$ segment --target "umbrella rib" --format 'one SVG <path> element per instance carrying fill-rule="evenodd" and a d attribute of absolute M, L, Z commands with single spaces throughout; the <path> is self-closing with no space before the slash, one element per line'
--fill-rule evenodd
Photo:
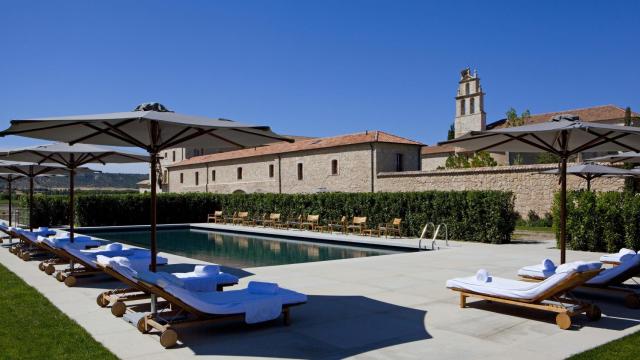
<path fill-rule="evenodd" d="M 198 132 L 174 140 L 171 142 L 167 142 L 163 143 L 160 149 L 164 149 L 181 143 L 203 135 L 209 134 L 218 129 L 213 129 L 205 130 L 197 128 L 193 128 L 199 131 L 196 131 Z"/>
<path fill-rule="evenodd" d="M 72 145 L 76 144 L 96 136 L 100 134 L 106 133 L 111 136 L 118 139 L 128 143 L 130 143 L 128 140 L 116 134 L 113 134 L 108 131 L 108 129 L 102 129 L 94 125 L 87 123 L 83 123 L 81 124 L 91 129 L 96 130 L 96 132 L 90 134 L 76 139 L 68 142 L 70 143 L 68 144 Z M 133 144 L 133 145 L 138 146 L 137 144 Z"/>
<path fill-rule="evenodd" d="M 165 145 L 172 142 L 173 141 L 177 138 L 182 135 L 186 132 L 192 129 L 195 129 L 192 127 L 186 127 L 168 139 L 163 143 L 158 146 L 161 148 L 165 148 Z M 201 129 L 200 129 L 200 131 L 205 131 Z"/>
<path fill-rule="evenodd" d="M 15 130 L 13 131 L 4 131 L 0 133 L 0 136 L 13 135 L 17 135 L 32 132 L 53 129 L 75 125 L 82 123 L 83 122 L 79 122 L 75 123 L 66 123 L 41 127 L 34 129 Z M 12 123 L 13 125 L 13 120 Z"/>
<path fill-rule="evenodd" d="M 490 134 L 485 134 L 473 136 L 470 138 L 463 138 L 453 139 L 441 142 L 438 143 L 438 145 L 450 144 L 459 142 L 463 141 L 467 141 L 473 139 L 473 140 L 486 138 L 487 137 L 491 137 L 501 135 L 505 135 L 501 133 L 488 133 Z"/>
<path fill-rule="evenodd" d="M 289 142 L 294 142 L 294 140 L 292 139 L 286 139 L 281 137 L 273 136 L 265 134 L 257 133 L 243 129 L 237 128 L 232 128 L 229 130 L 233 130 L 235 131 L 254 135 L 272 139 L 277 140 Z"/>
<path fill-rule="evenodd" d="M 124 125 L 131 121 L 126 121 L 128 122 L 122 122 L 118 124 L 114 125 L 110 124 L 106 122 L 103 122 L 104 125 L 108 127 L 122 137 L 128 142 L 142 148 L 147 148 L 147 146 L 143 143 L 120 129 L 119 127 Z M 110 132 L 106 132 L 110 135 L 115 136 Z"/>
<path fill-rule="evenodd" d="M 553 146 L 545 141 L 536 134 L 534 133 L 530 133 L 530 135 L 538 141 L 545 145 L 548 149 L 553 149 Z"/>
<path fill-rule="evenodd" d="M 240 144 L 226 138 L 219 135 L 215 134 L 212 132 L 207 135 L 209 135 L 218 139 L 226 142 L 238 147 L 242 149 L 247 147 Z"/>
<path fill-rule="evenodd" d="M 596 136 L 597 137 L 579 146 L 575 149 L 570 152 L 574 154 L 585 150 L 605 143 L 611 140 L 606 137 L 614 132 L 610 131 L 609 131 L 604 134 L 601 134 L 595 133 Z M 626 134 L 622 134 L 615 137 L 612 139 L 614 140 L 619 137 L 623 136 Z M 586 132 L 591 134 L 592 133 L 588 131 L 584 131 Z"/>

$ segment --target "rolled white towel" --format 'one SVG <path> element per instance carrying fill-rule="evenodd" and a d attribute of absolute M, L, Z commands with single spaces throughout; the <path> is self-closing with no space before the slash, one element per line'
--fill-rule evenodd
<path fill-rule="evenodd" d="M 180 287 L 184 287 L 185 283 L 182 280 L 170 273 L 164 272 L 159 272 L 155 274 L 159 275 L 156 284 L 159 286 L 164 288 L 165 287 L 169 285 L 172 285 Z"/>
<path fill-rule="evenodd" d="M 216 275 L 220 273 L 220 269 L 219 265 L 196 265 L 193 272 L 199 275 Z"/>
<path fill-rule="evenodd" d="M 111 243 L 107 245 L 106 245 L 105 249 L 108 251 L 120 251 L 123 249 L 123 245 L 120 243 Z"/>
<path fill-rule="evenodd" d="M 563 273 L 575 271 L 577 272 L 581 272 L 600 269 L 603 263 L 597 262 L 593 262 L 575 261 L 559 265 L 556 269 L 556 273 Z"/>
<path fill-rule="evenodd" d="M 480 282 L 491 282 L 491 277 L 488 272 L 488 271 L 484 269 L 481 269 L 477 271 L 476 276 L 476 280 Z"/>
<path fill-rule="evenodd" d="M 629 254 L 635 255 L 637 253 L 634 250 L 626 248 L 622 248 L 619 252 L 620 255 L 623 256 Z"/>
<path fill-rule="evenodd" d="M 34 231 L 37 232 L 48 232 L 49 230 L 49 228 L 47 227 L 39 227 Z"/>
<path fill-rule="evenodd" d="M 247 288 L 249 293 L 256 294 L 267 294 L 271 295 L 273 294 L 277 294 L 279 287 L 277 283 L 250 281 Z"/>
<path fill-rule="evenodd" d="M 548 271 L 552 271 L 556 269 L 556 266 L 553 261 L 547 258 L 545 258 L 542 262 L 542 266 L 544 270 Z"/>

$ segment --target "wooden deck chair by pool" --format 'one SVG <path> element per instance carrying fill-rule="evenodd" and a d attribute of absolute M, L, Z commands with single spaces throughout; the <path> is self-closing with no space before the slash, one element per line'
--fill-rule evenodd
<path fill-rule="evenodd" d="M 101 307 L 105 307 L 110 306 L 111 312 L 115 317 L 122 317 L 126 312 L 131 310 L 127 303 L 151 298 L 149 297 L 153 291 L 147 284 L 136 279 L 137 272 L 129 266 L 124 266 L 121 259 L 102 256 L 96 258 L 95 264 L 105 273 L 124 284 L 124 288 L 113 289 L 105 291 L 99 294 L 96 300 L 97 304 Z M 236 276 L 227 273 L 219 272 L 219 278 L 215 279 L 216 283 L 215 291 L 223 291 L 225 287 L 236 285 L 239 280 Z M 174 275 L 181 276 L 188 275 L 191 273 L 179 273 Z"/>
<path fill-rule="evenodd" d="M 160 331 L 160 342 L 163 347 L 168 348 L 174 346 L 178 340 L 178 329 L 197 325 L 233 321 L 244 321 L 249 324 L 274 320 L 282 315 L 285 325 L 290 325 L 290 308 L 304 304 L 307 300 L 306 295 L 291 290 L 280 288 L 276 284 L 266 283 L 250 282 L 247 288 L 240 290 L 233 290 L 222 292 L 194 292 L 174 285 L 165 279 L 162 284 L 159 280 L 144 278 L 150 274 L 154 277 L 153 273 L 147 273 L 142 277 L 137 277 L 138 281 L 145 284 L 153 294 L 166 301 L 165 308 L 153 313 L 148 313 L 138 320 L 137 327 L 140 332 L 146 333 L 152 330 Z"/>
<path fill-rule="evenodd" d="M 28 261 L 37 256 L 47 255 L 52 256 L 53 254 L 46 248 L 42 246 L 38 240 L 41 237 L 48 237 L 56 235 L 58 233 L 45 227 L 40 227 L 32 232 L 27 230 L 17 229 L 14 230 L 15 236 L 19 239 L 19 243 L 12 246 L 13 250 L 12 252 L 23 260 Z"/>
<path fill-rule="evenodd" d="M 366 228 L 367 217 L 353 217 L 351 224 L 347 225 L 346 229 L 348 234 L 350 232 L 362 234 Z"/>
<path fill-rule="evenodd" d="M 497 303 L 502 303 L 520 307 L 547 311 L 556 313 L 556 323 L 563 331 L 571 326 L 571 317 L 584 313 L 590 321 L 598 320 L 601 316 L 601 310 L 595 305 L 581 301 L 570 295 L 571 291 L 584 284 L 600 272 L 601 263 L 589 263 L 585 264 L 569 263 L 560 266 L 556 274 L 541 282 L 531 282 L 492 277 L 484 270 L 479 270 L 476 276 L 447 280 L 446 287 L 454 291 L 459 292 L 461 309 L 465 307 L 467 298 L 473 297 Z"/>
<path fill-rule="evenodd" d="M 301 223 L 301 228 L 306 229 L 313 231 L 319 224 L 320 215 L 307 215 L 307 216 L 306 220 Z"/>
<path fill-rule="evenodd" d="M 384 234 L 385 238 L 389 236 L 389 235 L 401 237 L 401 225 L 402 219 L 400 218 L 394 218 L 392 222 L 390 223 L 383 224 L 379 224 L 378 229 L 380 235 Z"/>
<path fill-rule="evenodd" d="M 264 226 L 279 227 L 281 226 L 281 214 L 279 213 L 271 213 L 268 218 L 264 220 L 263 224 Z"/>
<path fill-rule="evenodd" d="M 214 223 L 224 223 L 224 218 L 223 213 L 220 209 L 220 211 L 214 211 L 214 213 L 212 214 L 208 214 L 207 219 L 207 223 L 210 223 L 212 219 Z"/>
<path fill-rule="evenodd" d="M 233 221 L 237 216 L 237 212 L 233 212 L 231 216 L 225 216 L 223 217 L 224 221 L 223 223 L 232 223 Z"/>
<path fill-rule="evenodd" d="M 289 229 L 294 228 L 300 229 L 303 217 L 303 215 L 298 215 L 297 217 L 293 218 L 291 218 L 285 222 L 280 225 L 280 227 Z"/>
<path fill-rule="evenodd" d="M 634 277 L 640 273 L 640 254 L 628 254 L 620 259 L 620 265 L 605 269 L 599 274 L 585 283 L 580 287 L 594 289 L 600 292 L 607 293 L 611 295 L 623 295 L 625 306 L 632 309 L 636 309 L 640 308 L 640 292 L 635 288 L 624 283 L 630 280 L 635 282 Z M 527 281 L 542 281 L 556 273 L 556 267 L 550 260 L 546 259 L 540 264 L 536 265 L 526 266 L 518 270 L 518 276 Z"/>
<path fill-rule="evenodd" d="M 237 224 L 241 225 L 245 221 L 248 219 L 249 213 L 247 212 L 237 212 L 236 216 L 232 219 L 232 224 L 236 225 Z"/>
<path fill-rule="evenodd" d="M 347 218 L 346 216 L 342 216 L 340 220 L 341 221 L 329 223 L 327 226 L 329 232 L 332 232 L 337 231 L 343 233 L 347 232 L 346 231 L 347 223 Z"/>

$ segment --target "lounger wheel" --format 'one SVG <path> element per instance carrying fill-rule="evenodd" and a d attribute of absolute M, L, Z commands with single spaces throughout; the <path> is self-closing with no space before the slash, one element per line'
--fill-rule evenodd
<path fill-rule="evenodd" d="M 29 261 L 31 258 L 31 256 L 29 252 L 23 252 L 21 255 L 21 259 L 25 261 Z"/>
<path fill-rule="evenodd" d="M 626 308 L 636 309 L 640 308 L 640 295 L 636 294 L 629 294 L 625 296 L 625 300 L 624 300 Z"/>
<path fill-rule="evenodd" d="M 165 348 L 169 348 L 174 346 L 177 342 L 178 336 L 177 332 L 173 329 L 168 329 L 164 331 L 163 331 L 160 336 L 160 344 Z"/>
<path fill-rule="evenodd" d="M 17 250 L 17 248 L 12 246 L 12 247 L 9 248 L 10 253 L 15 254 Z"/>
<path fill-rule="evenodd" d="M 109 301 L 104 295 L 104 293 L 100 293 L 102 294 L 99 294 L 96 300 L 96 301 L 98 305 L 99 306 L 103 308 L 109 305 Z"/>
<path fill-rule="evenodd" d="M 56 273 L 55 278 L 60 282 L 64 282 L 66 276 L 60 271 Z"/>
<path fill-rule="evenodd" d="M 52 264 L 48 264 L 45 268 L 44 270 L 47 275 L 52 275 L 56 270 L 54 265 Z"/>
<path fill-rule="evenodd" d="M 65 285 L 68 287 L 72 287 L 76 285 L 77 281 L 76 277 L 69 275 L 71 276 L 67 276 L 64 280 Z"/>
<path fill-rule="evenodd" d="M 138 321 L 136 325 L 137 325 L 137 329 L 143 334 L 148 333 L 149 330 L 146 325 L 146 320 L 145 322 L 146 317 L 141 317 Z"/>
<path fill-rule="evenodd" d="M 114 303 L 111 308 L 111 312 L 114 316 L 118 317 L 122 317 L 125 314 L 126 310 L 126 306 L 123 301 L 118 301 Z"/>
<path fill-rule="evenodd" d="M 571 317 L 566 313 L 558 313 L 556 317 L 556 323 L 560 329 L 565 330 L 570 328 L 571 326 Z"/>
<path fill-rule="evenodd" d="M 45 267 L 46 267 L 44 262 L 40 262 L 38 266 L 39 270 L 44 271 L 45 271 Z"/>
<path fill-rule="evenodd" d="M 587 319 L 590 321 L 596 321 L 600 319 L 602 314 L 600 309 L 597 305 L 592 305 L 586 312 Z"/>

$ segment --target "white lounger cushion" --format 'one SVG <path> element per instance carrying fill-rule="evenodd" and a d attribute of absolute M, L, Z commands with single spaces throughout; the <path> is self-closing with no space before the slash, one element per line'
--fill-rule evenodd
<path fill-rule="evenodd" d="M 532 300 L 538 297 L 546 291 L 564 280 L 575 272 L 587 271 L 596 267 L 600 263 L 587 263 L 579 262 L 563 264 L 563 269 L 557 268 L 563 272 L 558 272 L 546 279 L 540 282 L 531 282 L 492 277 L 491 282 L 481 282 L 477 280 L 475 276 L 448 280 L 446 284 L 447 288 L 455 288 L 492 296 L 526 300 Z"/>
<path fill-rule="evenodd" d="M 81 250 L 74 246 L 64 245 L 64 250 L 86 263 L 94 268 L 97 268 L 96 264 L 97 258 L 99 255 L 107 257 L 121 257 L 141 259 L 145 259 L 148 265 L 150 256 L 150 251 L 146 249 L 121 247 L 123 249 L 119 251 L 115 250 L 108 250 L 105 248 L 100 248 L 84 250 Z M 163 265 L 169 261 L 163 257 L 157 257 L 157 265 Z"/>
<path fill-rule="evenodd" d="M 295 304 L 306 302 L 307 298 L 306 295 L 287 289 L 278 288 L 276 294 L 259 294 L 251 293 L 249 289 L 235 290 L 220 292 L 194 292 L 172 285 L 168 285 L 163 289 L 185 303 L 201 312 L 214 315 L 245 314 L 245 321 L 248 323 L 254 323 L 276 319 L 280 314 L 283 305 Z"/>
<path fill-rule="evenodd" d="M 628 270 L 633 267 L 640 267 L 640 254 L 636 254 L 634 255 L 628 255 L 621 258 L 622 262 L 617 266 L 606 269 L 596 276 L 588 281 L 587 284 L 592 285 L 604 285 L 610 282 L 614 278 Z"/>
<path fill-rule="evenodd" d="M 75 247 L 79 249 L 84 249 L 88 247 L 94 247 L 103 245 L 105 243 L 102 241 L 94 240 L 90 237 L 82 235 L 74 236 L 74 241 L 72 245 L 69 237 L 56 237 L 50 238 L 38 236 L 37 241 L 40 242 L 44 242 L 50 246 L 54 248 L 61 249 L 67 245 Z"/>
<path fill-rule="evenodd" d="M 632 249 L 622 248 L 618 253 L 608 254 L 601 256 L 600 261 L 603 262 L 619 263 L 620 262 L 622 257 L 629 254 L 634 255 L 637 253 Z"/>

